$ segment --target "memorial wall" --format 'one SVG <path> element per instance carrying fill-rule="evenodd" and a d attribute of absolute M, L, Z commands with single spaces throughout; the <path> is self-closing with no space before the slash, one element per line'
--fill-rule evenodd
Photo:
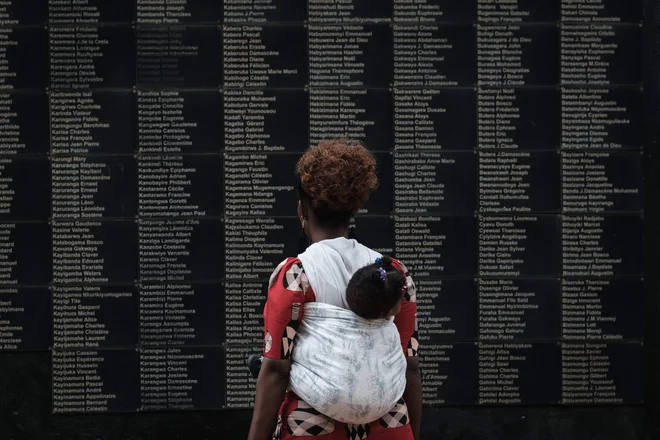
<path fill-rule="evenodd" d="M 424 401 L 426 405 L 637 404 L 643 401 L 644 271 L 642 1 L 605 0 L 223 0 L 10 0 L 0 2 L 0 350 L 52 352 L 52 413 L 79 413 L 248 408 L 254 403 L 254 382 L 246 367 L 246 357 L 262 348 L 262 314 L 268 277 L 279 261 L 299 252 L 294 165 L 302 151 L 324 139 L 345 135 L 363 141 L 378 157 L 380 188 L 352 223 L 354 236 L 375 249 L 402 259 L 416 281 Z"/>

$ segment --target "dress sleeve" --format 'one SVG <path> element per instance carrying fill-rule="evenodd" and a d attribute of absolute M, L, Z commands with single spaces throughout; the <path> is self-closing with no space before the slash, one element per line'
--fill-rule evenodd
<path fill-rule="evenodd" d="M 407 290 L 401 303 L 401 307 L 400 311 L 395 317 L 394 322 L 399 332 L 401 340 L 402 347 L 407 357 L 414 357 L 418 355 L 419 348 L 418 335 L 418 326 L 416 296 L 416 287 L 412 278 L 403 264 L 394 259 L 393 264 L 405 275 L 407 282 Z"/>
<path fill-rule="evenodd" d="M 296 258 L 288 258 L 279 264 L 270 277 L 267 298 L 264 310 L 264 337 L 263 356 L 274 359 L 290 359 L 292 353 L 299 322 L 302 316 L 304 302 L 314 301 L 314 295 L 310 287 L 301 262 Z"/>

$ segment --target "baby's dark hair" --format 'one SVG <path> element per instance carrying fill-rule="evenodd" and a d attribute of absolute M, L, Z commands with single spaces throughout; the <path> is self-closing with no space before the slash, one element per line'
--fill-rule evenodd
<path fill-rule="evenodd" d="M 404 276 L 392 263 L 392 258 L 383 255 L 377 262 L 359 269 L 350 280 L 347 287 L 346 297 L 349 309 L 359 316 L 366 319 L 375 319 L 384 318 L 395 306 L 405 293 L 406 280 Z"/>

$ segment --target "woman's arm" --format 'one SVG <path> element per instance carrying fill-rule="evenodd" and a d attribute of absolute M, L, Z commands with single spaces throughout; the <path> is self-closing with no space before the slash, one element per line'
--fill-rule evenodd
<path fill-rule="evenodd" d="M 283 400 L 289 381 L 289 373 L 291 366 L 291 360 L 281 360 L 266 358 L 264 357 L 256 386 L 256 396 L 253 416 L 249 433 L 248 440 L 265 440 L 271 437 L 276 423 L 278 411 Z"/>
<path fill-rule="evenodd" d="M 408 273 L 404 265 L 397 261 L 396 264 L 405 275 L 408 284 L 406 293 L 401 304 L 401 310 L 396 316 L 394 321 L 398 329 L 400 335 L 402 347 L 407 358 L 406 383 L 406 388 L 403 397 L 408 408 L 409 418 L 415 440 L 420 440 L 420 432 L 422 409 L 422 396 L 421 377 L 418 354 L 419 347 L 418 338 L 418 328 L 416 298 L 416 288 L 414 282 Z"/>
<path fill-rule="evenodd" d="M 313 293 L 309 287 L 302 265 L 298 259 L 292 258 L 284 261 L 275 269 L 269 281 L 268 296 L 264 310 L 264 339 L 263 358 L 256 386 L 255 402 L 248 440 L 265 440 L 271 437 L 276 422 L 278 411 L 281 405 L 289 383 L 289 374 L 291 366 L 291 359 L 299 322 L 302 316 L 304 302 L 314 300 Z"/>
<path fill-rule="evenodd" d="M 408 364 L 406 374 L 407 383 L 403 398 L 405 400 L 408 410 L 410 423 L 415 440 L 420 440 L 420 432 L 422 409 L 422 401 L 421 378 L 419 367 L 419 357 L 408 357 L 407 360 Z"/>

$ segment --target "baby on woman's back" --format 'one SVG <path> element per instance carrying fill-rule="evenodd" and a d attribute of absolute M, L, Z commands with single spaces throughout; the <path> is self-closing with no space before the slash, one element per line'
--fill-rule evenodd
<path fill-rule="evenodd" d="M 358 269 L 349 280 L 346 290 L 346 302 L 350 310 L 328 304 L 314 302 L 306 303 L 304 313 L 297 337 L 290 377 L 291 390 L 322 414 L 344 423 L 363 424 L 379 419 L 395 406 L 404 393 L 406 384 L 405 372 L 407 366 L 398 331 L 393 321 L 394 317 L 401 310 L 401 303 L 408 287 L 406 277 L 393 263 L 392 257 L 382 256 L 373 263 Z"/>
<path fill-rule="evenodd" d="M 346 290 L 346 299 L 350 310 L 360 317 L 368 320 L 393 318 L 400 310 L 402 301 L 407 288 L 405 275 L 393 266 L 393 259 L 386 256 L 377 259 L 375 263 L 366 266 L 358 270 L 350 280 Z"/>

